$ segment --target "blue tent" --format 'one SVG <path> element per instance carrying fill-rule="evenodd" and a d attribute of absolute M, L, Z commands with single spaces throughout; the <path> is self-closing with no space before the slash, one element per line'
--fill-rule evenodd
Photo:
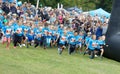
<path fill-rule="evenodd" d="M 107 12 L 101 8 L 95 10 L 89 11 L 89 13 L 91 16 L 95 16 L 96 14 L 101 17 L 102 16 L 108 17 L 109 18 L 111 14 Z"/>
<path fill-rule="evenodd" d="M 82 11 L 82 10 L 78 8 L 75 6 L 76 7 L 67 8 L 66 10 L 69 12 L 73 11 L 73 10 L 78 13 L 80 14 Z"/>

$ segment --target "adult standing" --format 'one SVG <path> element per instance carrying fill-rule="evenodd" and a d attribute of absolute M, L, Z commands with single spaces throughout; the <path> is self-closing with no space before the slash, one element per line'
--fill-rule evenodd
<path fill-rule="evenodd" d="M 10 12 L 12 12 L 12 14 L 16 13 L 17 15 L 17 9 L 14 3 L 11 3 L 10 8 Z"/>

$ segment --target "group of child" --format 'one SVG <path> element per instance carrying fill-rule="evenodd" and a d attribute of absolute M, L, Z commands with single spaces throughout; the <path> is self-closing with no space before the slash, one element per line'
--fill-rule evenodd
<path fill-rule="evenodd" d="M 84 54 L 89 54 L 91 59 L 93 59 L 96 54 L 97 56 L 99 51 L 100 52 L 100 56 L 101 58 L 104 52 L 105 41 L 105 37 L 104 35 L 99 37 L 100 38 L 96 39 L 96 35 L 92 35 L 91 32 L 85 33 L 81 31 L 79 32 L 74 31 L 73 28 L 69 27 L 66 27 L 62 24 L 55 26 L 51 25 L 47 23 L 44 23 L 44 26 L 39 26 L 33 23 L 35 25 L 31 25 L 31 22 L 29 23 L 23 23 L 23 22 L 19 20 L 18 22 L 14 21 L 9 21 L 5 22 L 5 25 L 3 25 L 1 30 L 3 35 L 3 45 L 6 41 L 7 43 L 6 49 L 7 48 L 8 50 L 11 42 L 12 40 L 15 48 L 19 45 L 20 47 L 25 46 L 28 48 L 29 48 L 29 45 L 34 45 L 35 48 L 39 46 L 43 46 L 45 50 L 48 46 L 49 47 L 57 46 L 58 48 L 58 53 L 61 55 L 64 49 L 67 47 L 69 51 L 69 54 L 71 54 L 75 52 L 77 50 L 79 50 L 79 52 L 83 52 L 82 50 L 84 46 L 85 48 Z"/>

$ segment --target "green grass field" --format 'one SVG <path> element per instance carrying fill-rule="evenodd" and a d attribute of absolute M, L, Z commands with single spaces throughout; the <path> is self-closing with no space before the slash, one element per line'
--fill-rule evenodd
<path fill-rule="evenodd" d="M 14 50 L 11 44 L 10 50 L 7 50 L 5 47 L 5 45 L 0 44 L 0 74 L 120 74 L 120 63 L 106 58 L 102 58 L 104 59 L 102 61 L 99 57 L 94 59 L 93 60 L 89 59 L 88 55 L 83 56 L 82 54 L 78 54 L 78 53 L 70 55 L 68 55 L 67 49 L 64 51 L 62 55 L 58 55 L 57 53 L 57 49 L 55 48 L 48 49 L 44 50 L 45 49 L 38 47 L 40 48 L 34 49 L 36 48 L 31 47 L 28 49 L 24 47 L 22 48 L 19 47 L 15 49 Z"/>

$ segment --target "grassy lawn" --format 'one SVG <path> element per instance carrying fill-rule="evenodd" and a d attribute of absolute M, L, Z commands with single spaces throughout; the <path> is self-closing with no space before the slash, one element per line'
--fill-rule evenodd
<path fill-rule="evenodd" d="M 68 55 L 67 50 L 67 49 L 64 51 L 62 55 L 58 55 L 57 53 L 57 49 L 56 48 L 52 48 L 44 50 L 45 49 L 38 47 L 40 48 L 34 49 L 36 48 L 31 47 L 28 49 L 24 47 L 23 48 L 19 48 L 13 49 L 12 45 L 10 49 L 11 50 L 7 50 L 1 43 L 0 46 L 0 74 L 120 74 L 120 63 L 106 58 L 102 58 L 104 59 L 102 61 L 99 57 L 94 59 L 93 60 L 89 59 L 88 55 L 83 56 L 82 54 L 78 54 L 78 53 L 70 55 Z"/>

